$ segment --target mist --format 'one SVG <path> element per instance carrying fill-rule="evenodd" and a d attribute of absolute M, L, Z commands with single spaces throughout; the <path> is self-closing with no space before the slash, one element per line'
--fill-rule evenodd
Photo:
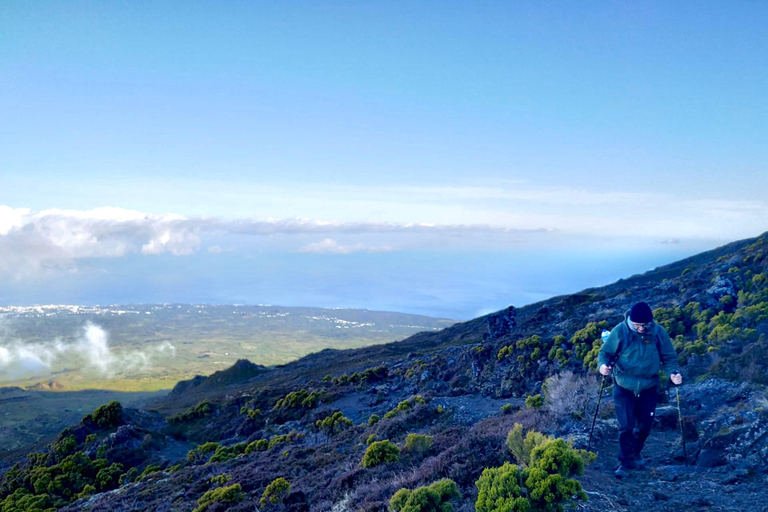
<path fill-rule="evenodd" d="M 29 343 L 19 339 L 9 340 L 5 333 L 0 338 L 0 383 L 38 377 L 44 377 L 66 363 L 68 367 L 74 364 L 80 372 L 110 379 L 121 374 L 149 369 L 152 365 L 160 360 L 175 357 L 175 347 L 167 341 L 141 350 L 124 350 L 116 351 L 109 345 L 109 334 L 103 327 L 87 321 L 74 341 L 63 341 L 60 337 L 47 342 Z"/>

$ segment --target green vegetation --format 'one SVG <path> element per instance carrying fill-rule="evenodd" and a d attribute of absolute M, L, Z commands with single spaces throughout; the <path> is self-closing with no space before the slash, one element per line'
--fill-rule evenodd
<path fill-rule="evenodd" d="M 187 461 L 194 462 L 207 461 L 210 456 L 218 450 L 222 446 L 218 443 L 214 442 L 207 442 L 198 446 L 194 450 L 190 450 L 187 454 Z"/>
<path fill-rule="evenodd" d="M 138 476 L 137 481 L 141 481 L 142 480 L 146 477 L 152 474 L 160 471 L 160 466 L 156 465 L 148 465 L 140 475 Z"/>
<path fill-rule="evenodd" d="M 27 466 L 23 467 L 18 464 L 5 473 L 0 488 L 0 512 L 45 512 L 63 507 L 81 497 L 116 488 L 123 469 L 122 463 L 111 463 L 105 459 L 92 459 L 80 451 L 75 451 L 74 438 L 69 435 L 54 445 L 50 454 L 40 453 L 30 455 Z"/>
<path fill-rule="evenodd" d="M 228 447 L 223 446 L 219 446 L 209 460 L 209 463 L 223 462 L 237 457 L 244 454 L 249 443 L 242 442 Z"/>
<path fill-rule="evenodd" d="M 328 436 L 332 436 L 354 425 L 353 421 L 348 418 L 344 417 L 340 411 L 338 411 L 333 414 L 321 420 L 317 420 L 315 424 L 317 428 Z"/>
<path fill-rule="evenodd" d="M 553 440 L 553 438 L 542 433 L 530 429 L 524 438 L 522 434 L 523 428 L 522 424 L 516 423 L 513 429 L 508 433 L 506 441 L 506 446 L 514 458 L 521 467 L 528 467 L 531 462 L 531 454 L 534 449 Z"/>
<path fill-rule="evenodd" d="M 203 418 L 207 417 L 215 412 L 216 406 L 207 400 L 204 400 L 194 406 L 187 411 L 175 415 L 168 418 L 169 423 L 181 423 Z"/>
<path fill-rule="evenodd" d="M 230 504 L 242 501 L 245 497 L 240 484 L 238 483 L 228 487 L 221 487 L 207 491 L 197 502 L 197 506 L 192 512 L 205 512 L 209 506 L 218 503 Z"/>
<path fill-rule="evenodd" d="M 525 399 L 526 408 L 531 409 L 537 409 L 541 408 L 544 404 L 544 397 L 540 394 L 529 396 Z"/>
<path fill-rule="evenodd" d="M 379 415 L 375 414 L 373 414 L 369 417 L 368 421 L 368 425 L 371 426 L 375 425 L 381 419 Z"/>
<path fill-rule="evenodd" d="M 223 485 L 231 481 L 231 476 L 223 473 L 217 476 L 211 477 L 209 480 L 209 485 Z"/>
<path fill-rule="evenodd" d="M 83 423 L 94 422 L 99 428 L 109 429 L 117 427 L 121 422 L 122 405 L 118 401 L 113 401 L 105 405 L 99 407 L 90 415 L 83 418 Z"/>
<path fill-rule="evenodd" d="M 278 399 L 273 409 L 285 408 L 286 409 L 298 409 L 302 408 L 307 409 L 311 409 L 315 407 L 323 395 L 325 395 L 325 391 L 313 391 L 311 392 L 305 389 L 302 389 L 298 391 L 288 393 L 285 397 Z"/>
<path fill-rule="evenodd" d="M 418 454 L 426 452 L 432 447 L 433 437 L 428 435 L 411 433 L 407 435 L 405 444 L 404 451 Z"/>
<path fill-rule="evenodd" d="M 387 440 L 377 441 L 370 444 L 367 449 L 361 462 L 362 467 L 368 468 L 383 464 L 395 462 L 399 461 L 400 450 L 396 445 Z"/>
<path fill-rule="evenodd" d="M 290 484 L 284 477 L 279 477 L 268 484 L 260 500 L 260 506 L 267 508 L 282 502 L 287 495 L 290 494 Z"/>
<path fill-rule="evenodd" d="M 452 512 L 453 508 L 449 501 L 455 498 L 460 498 L 458 487 L 454 481 L 449 479 L 443 479 L 428 486 L 420 487 L 412 491 L 408 489 L 404 488 L 397 491 L 390 500 L 389 504 L 390 508 L 396 512 Z"/>
<path fill-rule="evenodd" d="M 582 490 L 581 483 L 571 477 L 583 474 L 585 463 L 593 460 L 594 454 L 579 450 L 575 450 L 562 439 L 547 439 L 542 443 L 537 445 L 530 452 L 530 464 L 523 469 L 508 462 L 497 468 L 486 468 L 476 483 L 478 497 L 475 506 L 476 512 L 563 512 L 577 500 L 587 501 L 587 494 Z"/>
<path fill-rule="evenodd" d="M 409 399 L 398 403 L 398 405 L 393 409 L 387 412 L 383 417 L 383 419 L 389 419 L 395 416 L 406 412 L 414 408 L 417 404 L 424 405 L 426 402 L 421 396 L 417 395 Z"/>
<path fill-rule="evenodd" d="M 272 436 L 269 441 L 268 450 L 283 444 L 294 443 L 299 440 L 304 438 L 305 434 L 298 432 L 294 430 L 288 434 Z"/>
<path fill-rule="evenodd" d="M 249 454 L 262 451 L 266 451 L 269 445 L 269 441 L 265 439 L 261 439 L 251 442 L 253 443 L 248 444 L 245 450 L 245 454 Z"/>
<path fill-rule="evenodd" d="M 513 356 L 514 351 L 515 352 L 525 351 L 533 353 L 536 349 L 540 349 L 542 345 L 542 338 L 538 335 L 534 335 L 528 338 L 520 339 L 513 344 L 501 348 L 497 354 L 497 360 L 502 360 Z M 540 354 L 539 350 L 538 354 Z"/>
<path fill-rule="evenodd" d="M 249 419 L 254 420 L 258 419 L 262 417 L 262 413 L 260 409 L 251 409 L 246 406 L 242 406 L 240 410 L 240 414 L 247 416 Z"/>

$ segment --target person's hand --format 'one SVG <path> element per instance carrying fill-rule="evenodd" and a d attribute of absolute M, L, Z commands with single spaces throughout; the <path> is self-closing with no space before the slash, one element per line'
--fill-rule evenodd
<path fill-rule="evenodd" d="M 670 377 L 671 382 L 677 386 L 681 385 L 683 380 L 682 375 L 679 373 L 673 373 Z"/>
<path fill-rule="evenodd" d="M 599 373 L 604 376 L 610 376 L 612 372 L 612 367 L 604 364 L 602 365 L 601 365 L 599 369 Z"/>

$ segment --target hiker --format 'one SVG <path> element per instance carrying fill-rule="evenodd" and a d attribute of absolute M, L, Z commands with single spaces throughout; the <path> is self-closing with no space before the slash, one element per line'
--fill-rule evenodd
<path fill-rule="evenodd" d="M 642 451 L 653 422 L 659 384 L 658 372 L 661 368 L 675 386 L 682 383 L 676 352 L 665 329 L 653 321 L 653 312 L 646 302 L 637 302 L 625 315 L 625 319 L 614 328 L 603 344 L 598 357 L 599 372 L 605 376 L 612 376 L 615 384 L 613 390 L 614 405 L 619 426 L 619 448 L 618 455 L 619 465 L 615 472 L 616 477 L 622 478 L 628 475 L 628 471 L 645 466 Z"/>

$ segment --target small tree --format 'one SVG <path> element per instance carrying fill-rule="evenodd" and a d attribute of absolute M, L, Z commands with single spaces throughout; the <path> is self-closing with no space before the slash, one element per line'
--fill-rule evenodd
<path fill-rule="evenodd" d="M 361 465 L 366 468 L 377 466 L 377 465 L 395 462 L 399 460 L 400 449 L 388 440 L 384 440 L 382 441 L 376 441 L 370 444 L 367 449 L 361 462 Z"/>
<path fill-rule="evenodd" d="M 284 477 L 279 477 L 268 484 L 260 500 L 260 505 L 265 508 L 278 503 L 282 502 L 285 497 L 290 493 L 290 484 Z"/>

